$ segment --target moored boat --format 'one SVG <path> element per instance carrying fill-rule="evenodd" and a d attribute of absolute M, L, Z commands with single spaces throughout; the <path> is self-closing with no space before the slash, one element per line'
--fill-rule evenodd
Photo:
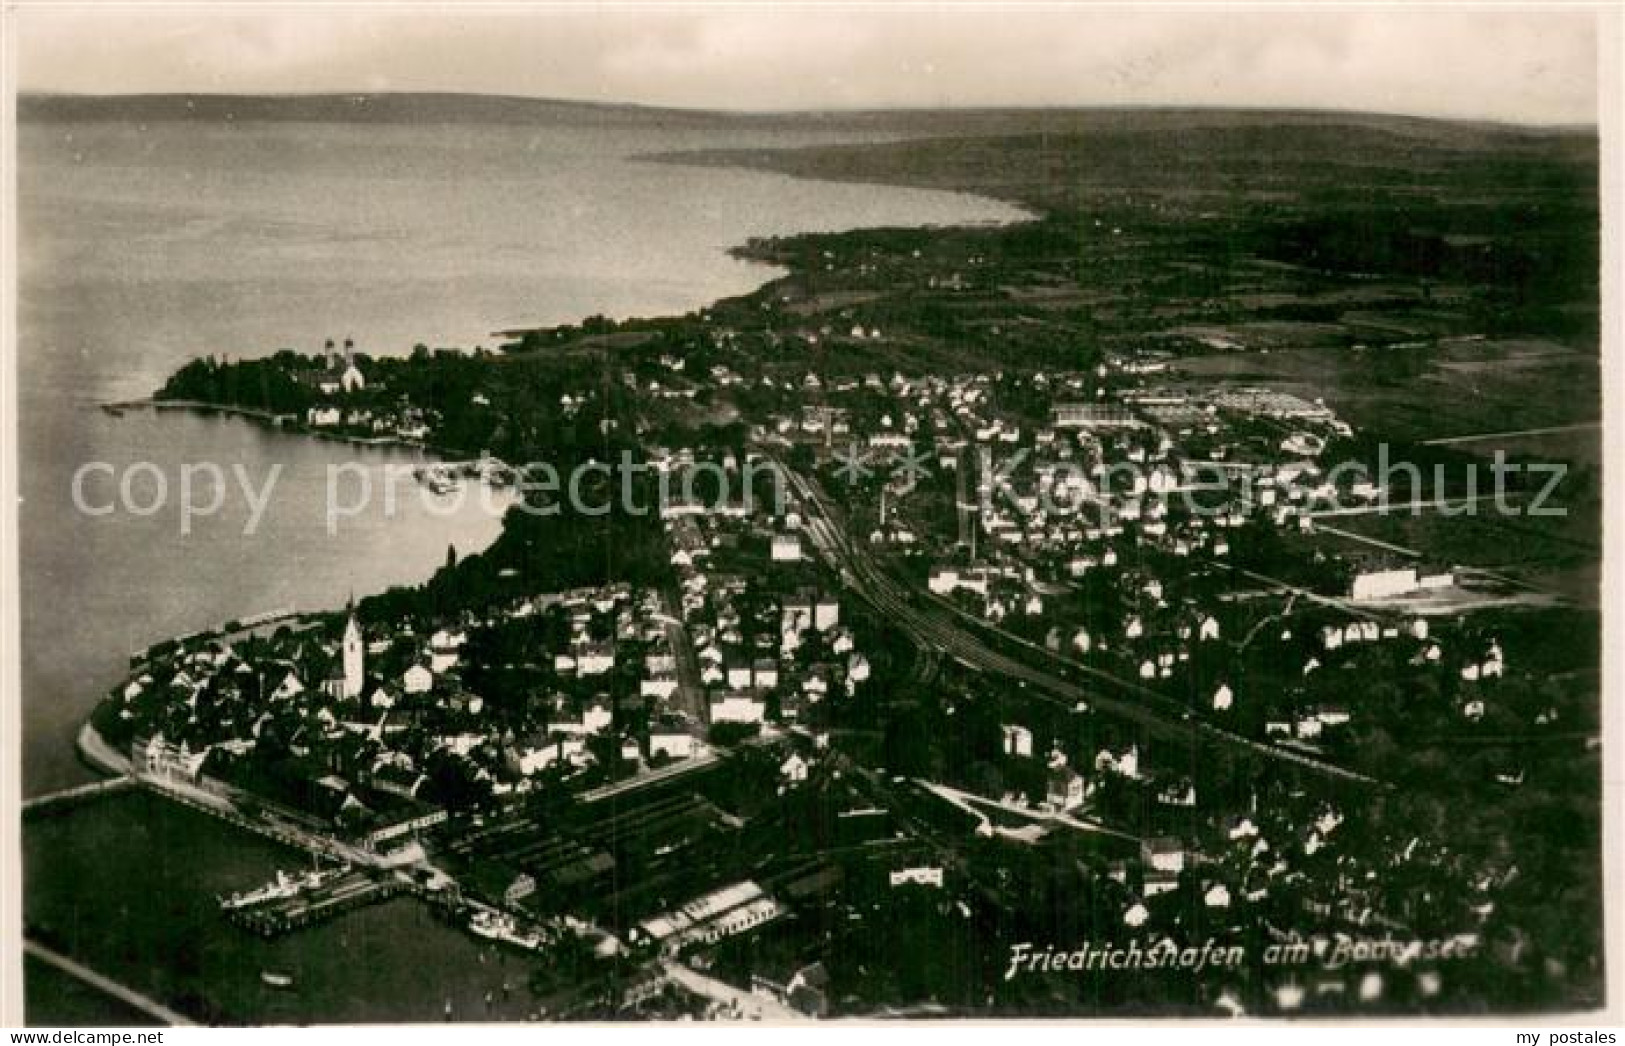
<path fill-rule="evenodd" d="M 525 950 L 535 950 L 541 947 L 544 938 L 538 932 L 521 930 L 512 916 L 496 912 L 481 910 L 472 915 L 469 924 L 470 931 L 480 937 L 512 945 Z"/>
<path fill-rule="evenodd" d="M 246 893 L 234 893 L 229 897 L 220 900 L 220 909 L 227 911 L 239 910 L 272 901 L 289 898 L 298 893 L 300 888 L 297 882 L 285 873 L 279 870 L 271 883 Z"/>
<path fill-rule="evenodd" d="M 316 869 L 294 876 L 279 870 L 271 883 L 246 893 L 234 893 L 218 902 L 221 910 L 229 912 L 253 907 L 274 901 L 289 899 L 303 893 L 318 889 L 349 872 L 350 867 L 347 863 L 326 870 Z"/>

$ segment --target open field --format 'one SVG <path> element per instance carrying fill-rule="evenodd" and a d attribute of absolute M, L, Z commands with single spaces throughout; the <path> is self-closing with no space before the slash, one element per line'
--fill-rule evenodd
<path fill-rule="evenodd" d="M 1420 374 L 1403 376 L 1397 363 L 1382 351 L 1339 348 L 1307 348 L 1261 353 L 1213 355 L 1180 360 L 1179 368 L 1188 375 L 1222 381 L 1267 384 L 1309 398 L 1320 397 L 1354 427 L 1388 438 L 1419 441 L 1479 433 L 1504 432 L 1593 421 L 1600 416 L 1600 373 L 1598 357 L 1551 343 L 1458 342 L 1443 346 Z"/>
<path fill-rule="evenodd" d="M 1503 451 L 1509 459 L 1522 459 L 1531 461 L 1568 463 L 1572 467 L 1602 467 L 1603 434 L 1601 424 L 1564 427 L 1558 430 L 1516 432 L 1456 443 L 1457 449 L 1467 450 L 1481 457 L 1490 457 L 1498 450 Z"/>
<path fill-rule="evenodd" d="M 1468 566 L 1504 575 L 1550 591 L 1584 605 L 1595 605 L 1598 600 L 1600 534 L 1595 519 L 1578 513 L 1565 517 L 1499 516 L 1488 508 L 1476 515 L 1447 517 L 1437 513 L 1373 515 L 1335 519 L 1335 528 L 1420 552 L 1426 565 L 1452 567 Z"/>

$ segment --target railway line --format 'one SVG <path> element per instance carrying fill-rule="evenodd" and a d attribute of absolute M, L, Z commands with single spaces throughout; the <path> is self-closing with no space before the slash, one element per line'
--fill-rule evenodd
<path fill-rule="evenodd" d="M 1092 666 L 1066 662 L 1045 670 L 1002 652 L 947 617 L 945 611 L 927 602 L 884 570 L 846 535 L 813 482 L 778 460 L 778 464 L 805 505 L 805 530 L 815 548 L 849 586 L 919 642 L 926 643 L 972 668 L 1017 680 L 1033 698 L 1073 709 L 1083 702 L 1138 724 L 1153 735 L 1184 741 L 1195 737 L 1346 782 L 1375 785 L 1382 783 L 1367 775 L 1308 755 L 1247 738 L 1194 717 L 1188 709 L 1155 691 Z M 1086 676 L 1100 687 L 1085 687 L 1061 674 Z M 1037 647 L 1047 662 L 1061 661 L 1056 656 Z"/>

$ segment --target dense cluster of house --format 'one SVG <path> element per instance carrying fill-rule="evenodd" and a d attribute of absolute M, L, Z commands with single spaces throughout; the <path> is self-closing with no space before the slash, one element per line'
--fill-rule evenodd
<path fill-rule="evenodd" d="M 266 762 L 282 778 L 280 799 L 350 831 L 377 830 L 382 805 L 415 813 L 500 800 L 617 763 L 620 773 L 704 754 L 706 725 L 759 729 L 765 724 L 806 722 L 821 701 L 855 694 L 872 671 L 833 593 L 798 573 L 792 581 L 752 565 L 762 543 L 779 550 L 792 530 L 784 519 L 740 514 L 690 515 L 677 512 L 666 520 L 680 605 L 669 609 L 660 593 L 623 584 L 519 598 L 478 615 L 465 613 L 424 634 L 405 623 L 362 623 L 350 613 L 337 629 L 309 620 L 273 632 L 181 641 L 147 657 L 109 700 L 140 744 L 143 767 L 197 783 L 217 779 L 261 784 L 241 769 Z M 470 686 L 491 646 L 480 638 L 498 633 L 523 637 L 525 693 L 495 699 L 490 686 Z M 793 756 L 786 779 L 805 779 L 808 764 Z"/>
<path fill-rule="evenodd" d="M 344 829 L 376 831 L 380 806 L 421 812 L 527 792 L 547 781 L 574 776 L 612 758 L 633 762 L 692 756 L 702 744 L 695 726 L 674 717 L 664 703 L 675 691 L 675 660 L 656 594 L 618 585 L 523 598 L 479 616 L 465 615 L 423 636 L 406 624 L 362 626 L 352 613 L 337 633 L 309 620 L 271 634 L 185 640 L 147 657 L 109 700 L 137 742 L 138 766 L 174 777 L 265 784 L 246 769 L 275 773 L 281 798 Z M 538 684 L 499 711 L 469 685 L 471 636 L 497 628 L 535 630 Z"/>
<path fill-rule="evenodd" d="M 1324 404 L 1272 389 L 1229 386 L 1204 390 L 1145 383 L 1162 370 L 1136 367 L 1133 359 L 1109 361 L 1090 374 L 824 378 L 810 372 L 800 382 L 810 401 L 770 421 L 772 437 L 814 446 L 833 467 L 857 452 L 878 472 L 908 454 L 961 481 L 954 531 L 927 536 L 933 521 L 909 515 L 905 484 L 885 484 L 870 539 L 920 563 L 928 591 L 1057 655 L 1094 665 L 1191 704 L 1193 712 L 1256 739 L 1317 753 L 1355 729 L 1363 710 L 1348 681 L 1361 675 L 1427 683 L 1434 714 L 1478 722 L 1502 700 L 1507 659 L 1497 636 L 1427 602 L 1457 584 L 1451 572 L 1352 557 L 1328 600 L 1289 600 L 1284 610 L 1264 614 L 1236 601 L 1222 572 L 1243 527 L 1264 526 L 1313 536 L 1317 508 L 1378 500 L 1384 492 L 1360 478 L 1334 486 L 1320 460 L 1327 446 L 1352 433 Z M 1018 720 L 1002 725 L 1003 756 L 1044 766 L 1042 799 L 1017 790 L 996 799 L 1019 807 L 1087 817 L 1101 788 L 1126 784 L 1182 827 L 1146 841 L 1140 858 L 1113 865 L 1126 929 L 1172 929 L 1193 901 L 1221 924 L 1231 906 L 1279 904 L 1283 895 L 1304 917 L 1331 916 L 1363 928 L 1415 906 L 1390 885 L 1449 859 L 1414 838 L 1345 854 L 1336 844 L 1340 812 L 1286 801 L 1220 825 L 1186 772 L 1147 763 L 1133 744 L 1080 752 Z M 1381 998 L 1382 984 L 1326 980 L 1307 989 Z M 1556 710 L 1522 706 L 1518 714 L 1536 726 L 1549 723 Z M 1255 660 L 1280 667 L 1266 679 L 1249 680 L 1245 667 Z M 1437 991 L 1437 971 L 1417 970 L 1421 995 Z M 1283 982 L 1282 1008 L 1293 1008 L 1299 983 Z M 1511 764 L 1496 780 L 1516 787 L 1523 770 Z M 1158 900 L 1177 889 L 1192 893 L 1184 900 Z"/>
<path fill-rule="evenodd" d="M 664 513 L 672 566 L 677 576 L 679 613 L 694 654 L 698 685 L 704 692 L 710 723 L 752 726 L 772 720 L 790 724 L 808 721 L 820 703 L 831 697 L 852 696 L 871 677 L 871 666 L 850 626 L 843 622 L 840 601 L 818 571 L 802 564 L 807 557 L 794 510 L 751 515 L 743 512 L 688 512 L 683 505 L 670 505 Z M 739 469 L 738 462 L 723 461 L 723 468 Z"/>

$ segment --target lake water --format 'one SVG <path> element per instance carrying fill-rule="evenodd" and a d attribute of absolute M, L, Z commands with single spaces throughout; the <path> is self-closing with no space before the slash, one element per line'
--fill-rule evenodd
<path fill-rule="evenodd" d="M 24 835 L 25 913 L 29 928 L 48 944 L 135 990 L 199 1014 L 186 1000 L 204 1000 L 207 1012 L 228 1023 L 427 1022 L 443 1020 L 448 1001 L 456 1020 L 522 1020 L 538 1012 L 523 958 L 477 939 L 435 917 L 426 904 L 405 896 L 269 941 L 225 922 L 217 909 L 217 896 L 262 885 L 281 870 L 308 868 L 307 857 L 151 794 L 133 793 L 91 802 L 67 816 L 31 820 Z M 114 1019 L 101 999 L 83 992 L 76 981 L 60 978 L 28 985 L 31 1024 L 50 1014 L 63 1024 L 88 1024 Z M 260 979 L 263 971 L 285 972 L 296 979 L 292 991 L 270 987 Z"/>
<path fill-rule="evenodd" d="M 97 411 L 100 401 L 148 395 L 180 364 L 197 355 L 258 356 L 286 346 L 315 351 L 327 337 L 353 336 L 364 352 L 404 353 L 417 343 L 473 347 L 498 329 L 571 321 L 596 312 L 616 317 L 682 313 L 759 284 L 772 272 L 724 253 L 751 236 L 805 230 L 1012 219 L 1018 214 L 1002 204 L 954 194 L 799 181 L 769 174 L 640 162 L 639 154 L 711 146 L 813 144 L 820 137 L 493 127 L 167 123 L 144 127 L 85 124 L 24 125 L 19 143 L 20 325 L 25 791 L 34 794 L 82 779 L 69 745 L 74 729 L 135 648 L 172 634 L 291 604 L 310 610 L 428 575 L 454 543 L 463 553 L 489 544 L 498 523 L 474 508 L 442 519 L 409 503 L 394 520 L 369 518 L 328 536 L 322 514 L 327 468 L 354 459 L 381 467 L 407 456 L 269 433 L 237 420 L 132 412 L 116 419 Z M 141 460 L 155 463 L 174 493 L 182 463 L 207 461 L 242 468 L 257 488 L 277 463 L 284 467 L 255 537 L 243 537 L 247 500 L 229 496 L 222 513 L 182 535 L 177 511 L 88 517 L 74 510 L 72 477 L 87 462 L 108 462 L 119 474 Z"/>
<path fill-rule="evenodd" d="M 329 469 L 353 461 L 375 469 L 413 459 L 408 451 L 361 448 L 272 432 L 238 419 L 143 411 L 107 416 L 98 403 L 150 394 L 176 366 L 197 355 L 249 356 L 351 336 L 367 353 L 404 353 L 413 345 L 494 345 L 490 331 L 582 318 L 680 313 L 752 288 L 773 274 L 724 253 L 751 236 L 858 227 L 1018 220 L 1013 207 L 956 194 L 800 181 L 770 174 L 639 162 L 638 155 L 679 149 L 810 145 L 854 136 L 493 127 L 173 123 L 140 125 L 26 124 L 19 129 L 21 567 L 25 794 L 41 793 L 86 779 L 71 747 L 75 730 L 136 649 L 170 635 L 277 608 L 332 608 L 348 597 L 425 579 L 452 546 L 467 554 L 494 539 L 500 520 L 473 501 L 449 516 L 409 497 L 389 516 L 382 504 L 329 532 L 324 514 Z M 269 875 L 271 855 L 227 829 L 184 837 L 128 818 L 151 807 L 117 800 L 29 827 L 26 844 L 29 914 L 83 929 L 120 921 L 119 906 L 144 903 L 119 885 L 153 864 L 181 871 L 150 884 L 161 898 L 206 883 Z M 177 510 L 92 516 L 74 509 L 72 477 L 86 463 L 105 462 L 113 476 L 150 461 L 135 491 L 148 491 L 161 474 L 174 494 L 183 464 L 213 462 L 262 488 L 279 466 L 268 507 L 249 536 L 250 504 L 240 492 L 184 533 Z M 440 970 L 416 949 L 376 946 L 349 977 L 330 963 L 318 977 L 324 995 L 256 1002 L 228 987 L 212 1001 L 251 1018 L 329 1020 L 418 1016 L 388 1002 L 417 968 Z M 99 931 L 76 938 L 75 955 L 111 973 L 158 963 L 154 991 L 198 990 L 199 980 L 167 966 L 173 925 L 203 931 L 198 897 L 174 898 L 169 919 L 119 922 L 131 938 Z M 408 901 L 346 918 L 288 947 L 318 958 L 406 933 L 440 956 L 462 936 L 433 924 Z M 103 893 L 74 862 L 83 851 L 119 854 Z M 30 994 L 54 1013 L 72 1005 L 65 990 L 37 997 L 57 977 L 37 979 Z M 86 489 L 98 506 L 115 492 L 104 471 Z M 241 980 L 266 956 L 251 950 L 231 968 Z"/>

